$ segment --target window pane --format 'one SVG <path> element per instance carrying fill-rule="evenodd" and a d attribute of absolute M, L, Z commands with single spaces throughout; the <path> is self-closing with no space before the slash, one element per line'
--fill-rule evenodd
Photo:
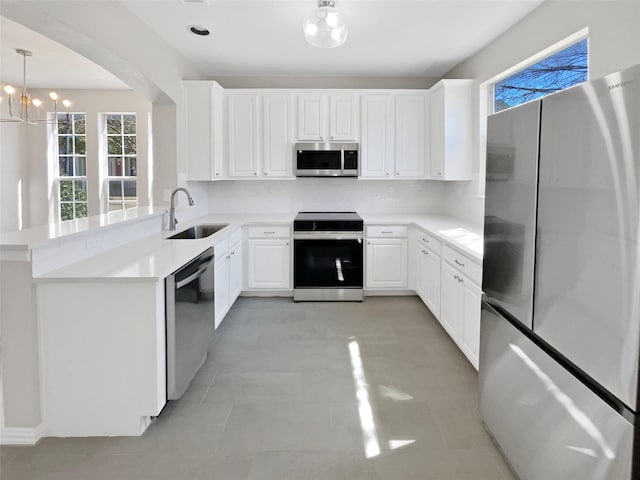
<path fill-rule="evenodd" d="M 58 134 L 70 134 L 72 133 L 72 129 L 71 122 L 67 121 L 67 115 L 65 114 L 58 114 L 57 119 L 58 130 Z"/>
<path fill-rule="evenodd" d="M 58 154 L 61 155 L 69 154 L 73 154 L 73 146 L 72 141 L 73 137 L 69 136 L 58 136 Z"/>
<path fill-rule="evenodd" d="M 135 154 L 136 152 L 136 137 L 135 135 L 133 136 L 125 136 L 123 137 L 124 141 L 124 154 Z"/>
<path fill-rule="evenodd" d="M 61 203 L 60 206 L 61 216 L 61 220 L 69 220 L 74 218 L 73 213 L 73 204 L 69 203 Z"/>
<path fill-rule="evenodd" d="M 85 119 L 85 115 L 81 114 L 75 114 L 74 117 L 74 132 L 77 134 L 85 134 L 86 132 Z"/>
<path fill-rule="evenodd" d="M 59 195 L 60 201 L 73 201 L 73 182 L 68 180 L 66 181 L 60 181 L 59 186 Z"/>
<path fill-rule="evenodd" d="M 107 134 L 116 134 L 121 133 L 122 129 L 121 122 L 121 115 L 117 114 L 106 114 Z"/>
<path fill-rule="evenodd" d="M 119 136 L 107 136 L 108 148 L 108 154 L 113 155 L 118 155 L 122 153 L 122 138 Z"/>
<path fill-rule="evenodd" d="M 73 165 L 72 161 L 73 157 L 63 156 L 65 157 L 59 157 L 59 176 L 68 176 L 73 175 Z"/>
<path fill-rule="evenodd" d="M 125 181 L 123 182 L 124 186 L 124 197 L 129 199 L 133 199 L 137 198 L 137 182 L 135 181 Z"/>
<path fill-rule="evenodd" d="M 499 82 L 494 85 L 494 113 L 547 95 L 570 87 L 586 81 L 588 76 L 588 41 L 585 39 Z"/>
<path fill-rule="evenodd" d="M 74 175 L 77 176 L 86 176 L 86 157 L 75 157 L 74 160 L 75 169 L 74 170 Z"/>
<path fill-rule="evenodd" d="M 112 200 L 118 199 L 122 198 L 122 182 L 120 181 L 109 181 L 109 199 Z"/>
<path fill-rule="evenodd" d="M 75 214 L 76 218 L 80 218 L 88 216 L 87 215 L 87 203 L 82 202 L 80 203 L 76 203 L 75 206 Z"/>
<path fill-rule="evenodd" d="M 137 203 L 125 202 L 124 205 L 124 209 L 135 208 L 137 207 Z"/>
<path fill-rule="evenodd" d="M 86 154 L 86 137 L 84 136 L 76 136 L 75 139 L 75 154 L 84 155 Z"/>
<path fill-rule="evenodd" d="M 137 174 L 137 161 L 135 157 L 125 157 L 125 167 L 126 165 L 125 171 L 127 176 L 136 176 Z"/>
<path fill-rule="evenodd" d="M 122 203 L 112 203 L 110 202 L 108 206 L 109 207 L 109 211 L 118 211 L 123 209 Z"/>
<path fill-rule="evenodd" d="M 77 201 L 82 201 L 86 202 L 87 200 L 86 187 L 86 181 L 82 180 L 84 181 L 75 181 L 74 184 L 74 199 Z"/>
<path fill-rule="evenodd" d="M 108 176 L 122 176 L 122 157 L 113 157 L 109 156 L 108 159 Z"/>
<path fill-rule="evenodd" d="M 134 115 L 123 115 L 123 119 L 124 133 L 127 134 L 135 134 L 136 132 L 136 116 Z"/>

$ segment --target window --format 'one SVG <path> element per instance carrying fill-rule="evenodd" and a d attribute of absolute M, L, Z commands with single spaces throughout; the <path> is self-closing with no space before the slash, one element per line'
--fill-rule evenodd
<path fill-rule="evenodd" d="M 104 124 L 106 129 L 107 169 L 108 211 L 121 210 L 137 206 L 137 167 L 136 144 L 136 114 L 116 113 L 110 113 L 104 115 Z"/>
<path fill-rule="evenodd" d="M 495 113 L 570 87 L 586 81 L 588 77 L 588 41 L 586 38 L 569 46 L 506 78 L 494 83 L 494 90 L 493 109 Z"/>
<path fill-rule="evenodd" d="M 58 165 L 56 180 L 58 187 L 58 196 L 59 216 L 60 220 L 68 220 L 87 216 L 87 185 L 86 162 L 86 119 L 84 113 L 67 113 L 57 115 L 56 124 L 56 130 L 58 142 L 58 149 L 57 153 Z"/>

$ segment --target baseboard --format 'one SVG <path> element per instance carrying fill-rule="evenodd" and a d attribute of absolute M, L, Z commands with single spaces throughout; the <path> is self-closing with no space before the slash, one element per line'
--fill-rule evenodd
<path fill-rule="evenodd" d="M 0 427 L 0 445 L 35 445 L 44 434 L 44 427 L 42 423 L 40 425 L 31 428 L 19 427 Z"/>

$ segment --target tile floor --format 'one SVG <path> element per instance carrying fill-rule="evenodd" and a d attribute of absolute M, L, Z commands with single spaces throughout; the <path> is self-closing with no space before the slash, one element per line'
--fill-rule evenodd
<path fill-rule="evenodd" d="M 56 479 L 125 480 L 164 479 L 183 480 L 325 480 L 402 480 L 407 479 L 458 480 L 507 480 L 513 477 L 483 428 L 477 412 L 477 374 L 423 304 L 415 297 L 369 297 L 362 303 L 294 303 L 289 299 L 239 298 L 216 334 L 206 361 L 181 400 L 169 403 L 163 413 L 141 437 L 63 439 L 45 438 L 35 447 L 0 447 L 0 478 L 4 480 Z"/>

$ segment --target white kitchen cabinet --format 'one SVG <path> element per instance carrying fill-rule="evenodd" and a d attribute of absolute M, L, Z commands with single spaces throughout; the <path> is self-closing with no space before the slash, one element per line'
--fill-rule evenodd
<path fill-rule="evenodd" d="M 223 120 L 224 104 L 223 89 L 218 83 L 212 81 L 184 81 L 185 101 L 185 141 L 187 169 L 187 180 L 217 180 L 225 178 L 225 169 L 223 163 Z"/>
<path fill-rule="evenodd" d="M 248 227 L 247 256 L 247 286 L 248 290 L 261 289 L 276 290 L 291 289 L 291 250 L 290 227 L 267 225 L 263 226 Z"/>
<path fill-rule="evenodd" d="M 367 226 L 366 232 L 367 236 L 365 271 L 365 287 L 372 289 L 406 289 L 408 285 L 408 243 L 407 236 L 408 228 L 404 226 Z"/>
<path fill-rule="evenodd" d="M 441 270 L 441 260 L 439 255 L 420 241 L 416 240 L 416 291 L 436 318 L 440 318 Z"/>
<path fill-rule="evenodd" d="M 393 97 L 389 95 L 364 95 L 361 100 L 361 130 L 360 153 L 360 177 L 365 178 L 389 178 L 394 176 L 394 141 L 393 118 Z"/>
<path fill-rule="evenodd" d="M 427 153 L 426 147 L 428 134 L 426 113 L 428 105 L 428 97 L 423 94 L 401 94 L 395 96 L 394 128 L 395 132 L 395 176 L 401 178 L 424 178 L 426 173 Z"/>
<path fill-rule="evenodd" d="M 256 177 L 258 173 L 258 143 L 257 108 L 257 96 L 253 94 L 234 94 L 228 96 L 228 145 L 229 177 Z"/>
<path fill-rule="evenodd" d="M 293 121 L 294 117 L 293 110 L 293 96 L 285 94 L 264 94 L 262 103 L 263 111 L 262 119 L 263 149 L 262 159 L 263 163 L 262 174 L 268 178 L 280 178 L 293 177 Z"/>
<path fill-rule="evenodd" d="M 241 238 L 230 248 L 229 275 L 230 299 L 230 306 L 233 304 L 240 294 L 242 290 L 242 274 L 243 266 L 242 245 Z"/>
<path fill-rule="evenodd" d="M 472 92 L 473 80 L 446 79 L 440 81 L 429 90 L 431 107 L 430 136 L 430 178 L 441 180 L 471 180 L 472 134 Z"/>
<path fill-rule="evenodd" d="M 214 302 L 215 329 L 217 329 L 230 307 L 230 295 L 229 274 L 230 270 L 228 252 L 223 255 L 223 257 L 216 260 L 214 264 L 214 270 L 215 298 Z"/>
<path fill-rule="evenodd" d="M 315 94 L 298 95 L 298 123 L 297 140 L 302 141 L 356 141 L 358 132 L 358 95 L 352 94 L 337 95 Z"/>
<path fill-rule="evenodd" d="M 442 288 L 441 305 L 441 315 L 440 320 L 443 326 L 475 368 L 479 368 L 480 319 L 481 289 L 479 285 L 478 271 L 481 275 L 481 267 L 473 261 L 445 246 L 443 250 L 443 259 L 441 273 Z"/>

